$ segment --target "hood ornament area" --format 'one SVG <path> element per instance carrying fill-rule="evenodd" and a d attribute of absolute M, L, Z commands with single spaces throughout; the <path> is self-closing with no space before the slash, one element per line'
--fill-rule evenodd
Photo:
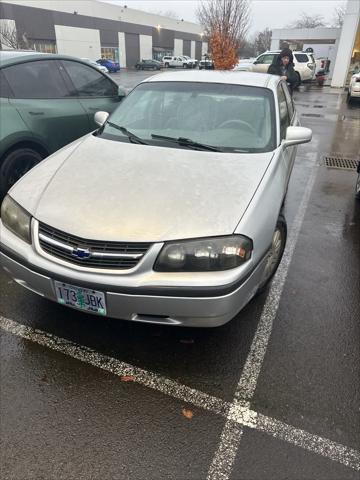
<path fill-rule="evenodd" d="M 91 253 L 89 249 L 78 248 L 74 248 L 71 255 L 79 259 L 87 259 L 91 257 Z"/>

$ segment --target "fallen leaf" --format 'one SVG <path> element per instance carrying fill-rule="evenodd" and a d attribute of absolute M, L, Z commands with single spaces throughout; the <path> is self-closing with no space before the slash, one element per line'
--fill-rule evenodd
<path fill-rule="evenodd" d="M 122 382 L 130 382 L 134 381 L 134 377 L 133 376 L 129 376 L 123 375 L 125 376 L 121 376 L 120 378 Z"/>
<path fill-rule="evenodd" d="M 193 412 L 191 410 L 183 408 L 182 411 L 183 416 L 187 418 L 188 419 L 192 419 L 193 415 Z"/>

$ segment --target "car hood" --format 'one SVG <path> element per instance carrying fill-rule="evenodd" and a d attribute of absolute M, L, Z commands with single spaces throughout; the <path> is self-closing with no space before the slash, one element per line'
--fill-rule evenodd
<path fill-rule="evenodd" d="M 272 157 L 272 152 L 259 154 L 242 154 L 210 152 L 124 143 L 89 135 L 69 153 L 66 159 L 57 163 L 57 169 L 50 166 L 56 158 L 39 165 L 14 187 L 10 194 L 38 220 L 65 232 L 84 238 L 113 241 L 158 241 L 232 234 L 256 190 Z M 37 191 L 37 199 L 29 204 L 22 192 Z M 47 180 L 39 183 L 39 178 Z M 51 168 L 51 174 L 45 174 Z"/>

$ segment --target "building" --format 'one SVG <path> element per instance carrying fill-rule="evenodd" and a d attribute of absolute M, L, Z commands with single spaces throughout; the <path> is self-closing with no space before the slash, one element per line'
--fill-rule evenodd
<path fill-rule="evenodd" d="M 275 50 L 281 48 L 286 44 L 293 49 L 305 49 L 309 47 L 313 48 L 316 58 L 321 57 L 327 57 L 330 61 L 330 69 L 329 76 L 331 80 L 331 86 L 336 87 L 342 87 L 346 85 L 352 72 L 359 68 L 360 70 L 360 27 L 359 23 L 360 13 L 360 0 L 347 0 L 346 11 L 343 23 L 342 28 L 324 28 L 302 29 L 273 29 L 272 34 L 271 49 Z"/>
<path fill-rule="evenodd" d="M 208 45 L 204 40 L 201 25 L 165 17 L 101 1 L 93 0 L 76 0 L 72 1 L 44 0 L 0 0 L 0 28 L 5 26 L 16 31 L 18 38 L 22 40 L 25 47 L 39 51 L 65 54 L 97 60 L 103 56 L 120 62 L 121 67 L 133 67 L 140 59 L 161 58 L 165 55 L 186 55 L 199 59 L 207 50 Z M 2 44 L 4 49 L 10 45 Z"/>

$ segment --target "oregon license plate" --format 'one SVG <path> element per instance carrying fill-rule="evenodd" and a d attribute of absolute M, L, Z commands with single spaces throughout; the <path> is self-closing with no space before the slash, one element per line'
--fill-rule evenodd
<path fill-rule="evenodd" d="M 72 285 L 56 281 L 54 281 L 57 300 L 60 304 L 71 306 L 81 310 L 96 313 L 100 315 L 106 315 L 106 310 L 105 293 Z"/>

